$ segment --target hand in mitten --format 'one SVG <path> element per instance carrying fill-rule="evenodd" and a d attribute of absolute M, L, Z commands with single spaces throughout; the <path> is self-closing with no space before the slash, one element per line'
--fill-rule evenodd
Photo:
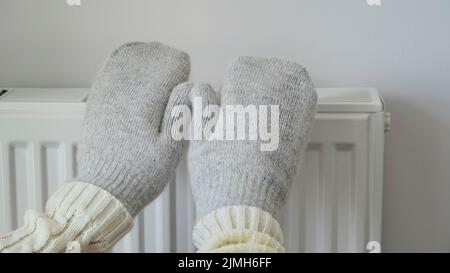
<path fill-rule="evenodd" d="M 95 81 L 88 99 L 78 157 L 79 165 L 78 177 L 75 182 L 65 184 L 48 200 L 45 212 L 30 211 L 25 214 L 25 226 L 0 238 L 0 252 L 52 252 L 75 251 L 107 251 L 130 230 L 134 216 L 161 193 L 166 185 L 174 176 L 174 170 L 182 154 L 184 141 L 176 141 L 171 136 L 171 128 L 176 119 L 170 112 L 177 105 L 190 105 L 190 84 L 180 84 L 187 80 L 190 68 L 189 58 L 187 54 L 159 43 L 135 43 L 126 44 L 115 50 L 109 58 Z"/>
<path fill-rule="evenodd" d="M 283 251 L 281 230 L 277 218 L 280 210 L 285 204 L 298 160 L 305 151 L 314 118 L 317 99 L 314 87 L 305 68 L 297 64 L 273 58 L 240 57 L 228 67 L 221 96 L 221 113 L 217 115 L 215 131 L 211 140 L 191 141 L 188 156 L 188 161 L 191 180 L 199 220 L 194 229 L 193 237 L 195 245 L 202 251 L 230 252 L 234 251 L 267 252 L 276 252 Z M 252 120 L 249 114 L 246 118 L 237 120 L 248 122 L 245 127 L 246 136 L 245 140 L 217 140 L 219 135 L 227 135 L 231 129 L 233 134 L 239 133 L 237 124 L 233 127 L 226 123 L 234 119 L 235 112 L 229 113 L 228 106 L 240 106 L 268 107 L 267 112 L 258 112 L 258 120 Z M 264 149 L 260 133 L 264 123 L 261 119 L 266 115 L 268 127 L 278 132 L 278 146 L 270 150 Z M 259 125 L 259 137 L 251 139 L 250 135 L 256 131 L 251 128 L 255 123 Z"/>

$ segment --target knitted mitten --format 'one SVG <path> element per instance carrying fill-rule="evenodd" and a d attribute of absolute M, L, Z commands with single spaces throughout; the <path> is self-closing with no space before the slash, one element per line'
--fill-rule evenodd
<path fill-rule="evenodd" d="M 297 64 L 273 58 L 240 57 L 228 67 L 221 98 L 221 114 L 217 116 L 228 122 L 227 106 L 267 106 L 274 105 L 279 107 L 279 143 L 276 149 L 263 152 L 261 139 L 249 140 L 250 127 L 247 123 L 247 140 L 208 140 L 191 142 L 188 155 L 189 168 L 199 221 L 194 229 L 193 238 L 199 251 L 238 252 L 248 251 L 253 252 L 283 252 L 281 230 L 276 219 L 287 198 L 291 183 L 299 157 L 303 154 L 308 141 L 315 112 L 317 97 L 312 83 L 305 68 Z M 268 117 L 269 128 L 276 131 L 278 127 L 271 123 L 272 119 Z M 261 121 L 247 120 L 246 122 L 263 124 Z M 214 130 L 223 130 L 222 126 Z M 224 127 L 229 130 L 229 123 Z M 216 125 L 220 124 L 219 119 Z"/>
<path fill-rule="evenodd" d="M 188 105 L 190 101 L 188 90 L 184 85 L 176 86 L 187 80 L 190 69 L 189 55 L 159 43 L 131 43 L 121 47 L 114 52 L 102 70 L 93 86 L 93 91 L 89 98 L 79 154 L 79 166 L 78 181 L 95 185 L 107 191 L 120 200 L 133 217 L 161 193 L 168 181 L 174 177 L 174 171 L 182 154 L 184 142 L 174 140 L 171 135 L 172 124 L 176 119 L 171 117 L 171 109 L 177 105 Z"/>
<path fill-rule="evenodd" d="M 183 142 L 174 140 L 171 136 L 172 123 L 176 121 L 170 110 L 178 104 L 189 105 L 190 97 L 189 88 L 192 84 L 179 84 L 186 81 L 190 68 L 189 58 L 187 54 L 159 43 L 152 43 L 128 43 L 115 50 L 105 64 L 93 86 L 88 100 L 78 158 L 79 162 L 79 170 L 76 182 L 68 183 L 61 187 L 48 201 L 45 213 L 30 211 L 25 214 L 25 226 L 0 238 L 0 252 L 21 252 L 107 251 L 131 229 L 133 217 L 144 207 L 161 193 L 168 181 L 173 178 L 175 169 L 183 150 Z"/>

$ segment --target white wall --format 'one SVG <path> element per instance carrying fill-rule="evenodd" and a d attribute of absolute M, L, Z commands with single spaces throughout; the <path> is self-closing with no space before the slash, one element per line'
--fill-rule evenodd
<path fill-rule="evenodd" d="M 387 135 L 383 243 L 384 251 L 450 251 L 450 0 L 383 0 L 383 7 L 368 7 L 365 0 L 169 0 L 82 0 L 82 7 L 68 7 L 63 0 L 0 0 L 0 86 L 49 87 L 89 86 L 101 64 L 112 49 L 121 43 L 132 40 L 158 40 L 189 52 L 192 59 L 192 80 L 208 81 L 219 88 L 226 64 L 234 57 L 240 55 L 272 55 L 300 62 L 308 67 L 317 86 L 375 86 L 381 91 L 393 116 L 393 131 Z"/>

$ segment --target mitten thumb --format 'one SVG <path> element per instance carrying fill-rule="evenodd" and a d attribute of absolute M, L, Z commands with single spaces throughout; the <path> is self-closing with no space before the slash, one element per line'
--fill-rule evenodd
<path fill-rule="evenodd" d="M 165 111 L 161 132 L 164 139 L 172 145 L 176 146 L 181 145 L 186 140 L 200 140 L 207 137 L 213 125 L 213 116 L 215 112 L 212 108 L 214 107 L 218 108 L 218 100 L 214 91 L 210 85 L 205 83 L 195 83 L 187 82 L 177 86 L 172 92 Z"/>

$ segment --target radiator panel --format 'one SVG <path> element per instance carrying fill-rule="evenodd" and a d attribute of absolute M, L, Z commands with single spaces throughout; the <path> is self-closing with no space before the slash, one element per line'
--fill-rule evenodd
<path fill-rule="evenodd" d="M 330 98 L 320 107 L 322 111 L 317 115 L 312 137 L 303 161 L 298 163 L 298 175 L 294 180 L 288 201 L 281 218 L 287 250 L 291 252 L 364 252 L 369 241 L 381 241 L 382 167 L 384 119 L 383 112 L 359 112 L 351 109 L 347 112 L 330 112 Z M 58 185 L 75 178 L 77 167 L 76 154 L 81 125 L 85 107 L 84 103 L 51 103 L 9 104 L 0 110 L 0 232 L 5 232 L 22 225 L 24 211 L 29 208 L 43 209 L 47 199 L 56 189 Z M 189 252 L 196 251 L 191 241 L 192 230 L 195 223 L 195 210 L 185 156 L 177 169 L 176 183 L 172 183 L 155 201 L 136 217 L 133 230 L 115 248 L 115 252 Z M 344 101 L 340 101 L 339 109 L 345 109 Z"/>

